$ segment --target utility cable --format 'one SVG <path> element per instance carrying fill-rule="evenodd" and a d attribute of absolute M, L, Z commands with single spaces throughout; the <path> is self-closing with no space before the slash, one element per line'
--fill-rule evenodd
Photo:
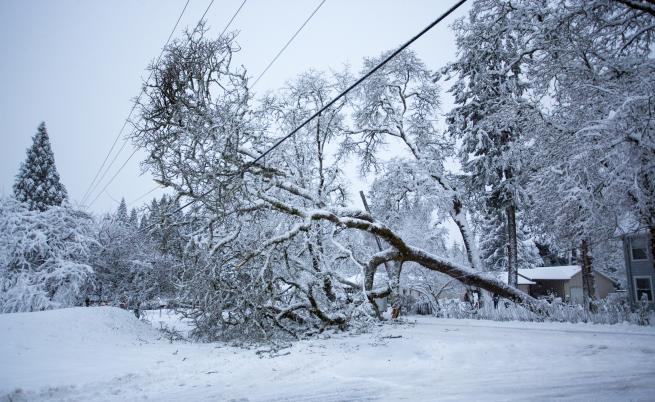
<path fill-rule="evenodd" d="M 107 188 L 136 153 L 138 149 L 135 149 L 125 162 L 120 166 L 118 170 L 109 180 L 100 192 L 89 204 L 89 206 L 93 205 L 99 197 Z M 106 175 L 122 150 L 127 145 L 127 140 L 125 140 L 121 148 L 105 171 L 100 180 L 96 184 L 95 189 Z M 211 0 L 195 27 L 193 32 L 195 33 L 198 29 L 215 0 Z M 225 32 L 234 20 L 245 4 L 247 0 L 244 0 L 227 24 L 223 31 L 223 34 Z M 134 103 L 129 115 L 123 127 L 123 129 L 131 117 L 131 116 L 140 98 L 144 93 L 144 89 L 142 88 L 141 92 Z M 175 29 L 174 29 L 166 43 L 165 48 L 169 43 Z M 163 53 L 163 49 L 162 52 L 155 63 L 156 66 L 159 62 Z M 148 82 L 152 76 L 154 70 L 152 70 L 146 82 Z M 93 191 L 91 191 L 87 197 L 88 198 Z M 189 1 L 187 0 L 187 6 Z"/>
<path fill-rule="evenodd" d="M 315 118 L 342 98 L 368 78 L 417 40 L 451 14 L 468 0 L 460 0 L 444 13 L 414 36 L 404 43 L 388 56 L 346 89 L 307 119 L 288 134 L 281 138 L 265 151 L 258 156 L 252 161 L 247 163 L 239 171 L 244 172 L 249 167 L 255 164 L 277 148 L 287 140 L 293 136 Z M 216 190 L 217 187 L 213 187 L 171 212 L 173 214 L 178 212 L 191 205 Z"/>
<path fill-rule="evenodd" d="M 143 87 L 137 99 L 133 104 L 128 115 L 108 152 L 90 184 L 82 197 L 82 203 L 89 197 L 96 180 L 101 181 L 103 179 L 98 180 L 98 177 L 103 169 L 108 159 L 125 129 L 134 111 L 139 100 L 143 93 Z M 158 63 L 163 54 L 164 50 L 170 41 L 179 24 L 179 23 L 187 8 L 190 0 L 187 0 L 179 16 L 164 45 L 157 59 Z M 109 170 L 116 158 L 115 157 L 107 168 Z M 152 76 L 152 70 L 151 72 L 146 82 L 148 82 Z M 117 155 L 121 152 L 123 148 L 122 146 Z"/>
<path fill-rule="evenodd" d="M 271 61 L 253 83 L 250 89 L 254 88 L 255 86 L 263 76 L 277 60 L 286 49 L 302 30 L 318 11 L 322 6 L 326 0 L 322 0 L 321 2 L 313 11 L 300 27 L 296 31 Z"/>

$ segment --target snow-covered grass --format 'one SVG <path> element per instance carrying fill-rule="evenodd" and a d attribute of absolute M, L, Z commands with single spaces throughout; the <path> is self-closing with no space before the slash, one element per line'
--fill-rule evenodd
<path fill-rule="evenodd" d="M 124 401 L 128 400 L 187 401 L 260 400 L 323 401 L 377 400 L 619 400 L 652 400 L 655 393 L 655 328 L 630 325 L 605 325 L 445 319 L 411 317 L 403 324 L 387 324 L 361 335 L 333 334 L 326 338 L 302 341 L 272 354 L 257 353 L 257 349 L 239 349 L 220 344 L 200 344 L 185 342 L 170 342 L 148 324 L 137 320 L 131 312 L 109 307 L 96 307 L 0 315 L 0 401 Z M 161 319 L 169 326 L 175 324 L 174 316 L 162 311 Z M 147 314 L 153 325 L 158 327 L 156 311 Z"/>

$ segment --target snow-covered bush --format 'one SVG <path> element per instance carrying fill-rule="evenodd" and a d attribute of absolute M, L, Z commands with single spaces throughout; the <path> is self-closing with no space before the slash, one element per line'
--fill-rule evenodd
<path fill-rule="evenodd" d="M 506 303 L 501 300 L 496 309 L 491 301 L 482 304 L 479 309 L 473 309 L 470 303 L 463 302 L 457 299 L 448 299 L 440 300 L 438 308 L 433 312 L 437 317 L 452 318 L 487 319 L 498 321 L 546 321 L 580 323 L 611 324 L 628 323 L 640 325 L 649 325 L 651 311 L 639 305 L 636 309 L 632 309 L 628 303 L 610 298 L 594 301 L 595 310 L 591 311 L 580 305 L 572 305 L 562 302 L 559 298 L 551 302 L 542 301 L 546 313 L 542 315 L 535 314 L 521 306 L 513 303 Z"/>
<path fill-rule="evenodd" d="M 0 202 L 0 312 L 33 311 L 79 305 L 83 300 L 93 269 L 87 264 L 91 246 L 95 242 L 92 235 L 92 218 L 86 214 L 66 206 L 53 206 L 42 212 L 29 210 L 26 205 L 10 198 L 2 198 Z"/>
<path fill-rule="evenodd" d="M 97 246 L 93 248 L 91 263 L 95 272 L 93 284 L 92 300 L 132 308 L 142 308 L 158 299 L 172 299 L 175 292 L 173 287 L 179 263 L 178 257 L 181 239 L 180 235 L 172 230 L 176 221 L 174 216 L 168 216 L 167 203 L 171 202 L 165 196 L 159 203 L 154 199 L 149 211 L 143 214 L 141 227 L 138 221 L 138 213 L 134 210 L 129 218 L 124 200 L 115 213 L 107 215 L 99 219 L 96 232 Z"/>

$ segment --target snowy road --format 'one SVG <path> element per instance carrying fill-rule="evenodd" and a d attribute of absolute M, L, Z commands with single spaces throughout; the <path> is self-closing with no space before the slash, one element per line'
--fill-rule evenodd
<path fill-rule="evenodd" d="M 655 328 L 547 323 L 506 323 L 483 321 L 421 318 L 413 325 L 387 325 L 374 333 L 354 336 L 339 335 L 326 339 L 299 342 L 291 348 L 280 351 L 283 356 L 259 358 L 255 352 L 212 344 L 169 343 L 150 327 L 138 321 L 128 312 L 111 308 L 79 308 L 38 313 L 0 315 L 0 393 L 2 401 L 116 401 L 139 400 L 176 401 L 288 401 L 467 400 L 538 401 L 546 400 L 595 401 L 654 401 L 655 395 Z"/>

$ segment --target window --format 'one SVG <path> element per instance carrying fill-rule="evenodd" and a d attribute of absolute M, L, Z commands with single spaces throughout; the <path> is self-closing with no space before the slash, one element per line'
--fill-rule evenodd
<path fill-rule="evenodd" d="M 647 253 L 647 242 L 645 237 L 637 237 L 630 240 L 632 260 L 648 260 Z"/>
<path fill-rule="evenodd" d="M 638 302 L 641 301 L 642 297 L 646 296 L 649 302 L 653 302 L 653 294 L 651 277 L 647 276 L 642 277 L 635 277 L 634 279 L 636 299 Z"/>

